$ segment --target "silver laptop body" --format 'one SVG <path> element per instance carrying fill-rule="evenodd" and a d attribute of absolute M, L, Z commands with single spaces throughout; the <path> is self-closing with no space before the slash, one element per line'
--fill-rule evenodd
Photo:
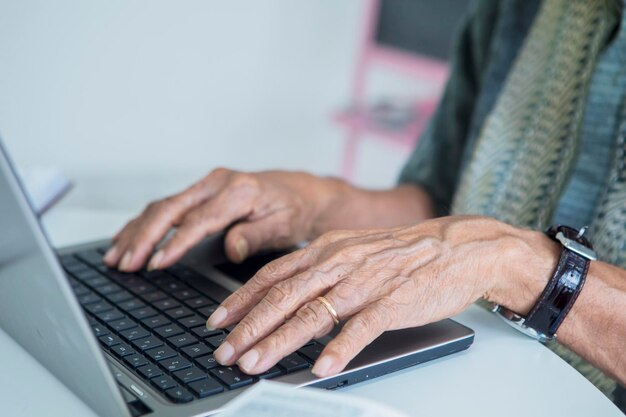
<path fill-rule="evenodd" d="M 250 386 L 234 389 L 183 404 L 176 404 L 168 399 L 121 360 L 103 348 L 96 337 L 57 257 L 102 247 L 108 242 L 96 242 L 55 251 L 51 246 L 29 204 L 5 150 L 0 140 L 0 326 L 6 332 L 100 416 L 119 417 L 133 415 L 148 415 L 158 417 L 174 417 L 203 416 L 217 412 L 224 404 Z M 309 368 L 280 376 L 273 380 L 295 385 L 333 389 L 363 381 L 466 349 L 473 343 L 474 331 L 451 320 L 445 320 L 428 326 L 385 333 L 357 356 L 340 375 L 323 379 L 315 378 Z M 201 274 L 201 278 L 190 284 L 204 291 L 210 291 L 213 298 L 220 301 L 241 285 L 241 280 L 215 267 L 224 261 L 220 238 L 208 239 L 189 253 L 181 263 Z M 323 345 L 330 340 L 330 335 L 319 340 Z"/>

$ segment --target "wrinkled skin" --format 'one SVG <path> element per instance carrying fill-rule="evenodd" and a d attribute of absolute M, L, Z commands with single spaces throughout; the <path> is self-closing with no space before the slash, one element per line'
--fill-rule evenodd
<path fill-rule="evenodd" d="M 210 327 L 224 327 L 241 321 L 215 353 L 216 359 L 223 364 L 238 363 L 243 370 L 252 374 L 262 373 L 313 338 L 327 334 L 333 327 L 332 316 L 316 298 L 322 294 L 346 323 L 340 333 L 326 346 L 312 371 L 319 376 L 332 375 L 342 370 L 352 358 L 384 331 L 423 325 L 457 314 L 480 297 L 491 297 L 502 287 L 507 255 L 520 245 L 517 230 L 491 219 L 472 217 L 447 217 L 424 222 L 418 225 L 384 230 L 338 231 L 326 233 L 306 248 L 268 264 L 250 281 L 227 299 L 209 320 Z"/>
<path fill-rule="evenodd" d="M 314 181 L 310 174 L 273 171 L 251 174 L 224 169 L 216 169 L 200 181 L 181 193 L 150 204 L 138 217 L 129 222 L 113 239 L 114 247 L 105 255 L 105 263 L 124 271 L 134 271 L 144 266 L 156 246 L 173 226 L 177 228 L 176 234 L 151 257 L 148 269 L 165 268 L 175 263 L 192 247 L 207 236 L 222 231 L 237 222 L 227 233 L 225 243 L 226 255 L 233 261 L 238 262 L 261 249 L 276 249 L 288 247 L 312 237 L 314 225 L 313 220 L 319 218 L 320 206 L 329 204 L 327 196 L 332 194 L 326 189 L 338 186 L 332 180 Z"/>
<path fill-rule="evenodd" d="M 237 263 L 261 249 L 290 247 L 304 240 L 313 241 L 309 246 L 268 264 L 223 303 L 208 320 L 208 327 L 225 327 L 239 323 L 215 353 L 216 360 L 223 364 L 237 364 L 249 374 L 261 373 L 310 340 L 328 333 L 333 325 L 332 315 L 316 297 L 325 296 L 345 324 L 339 335 L 327 345 L 312 370 L 320 377 L 337 373 L 365 346 L 386 330 L 418 326 L 454 315 L 482 296 L 522 313 L 527 311 L 543 288 L 558 257 L 558 247 L 540 233 L 517 229 L 491 219 L 476 217 L 452 217 L 424 220 L 433 216 L 426 194 L 416 186 L 400 186 L 384 191 L 360 190 L 341 181 L 302 173 L 271 171 L 249 174 L 218 168 L 183 192 L 151 204 L 114 237 L 113 246 L 105 256 L 106 265 L 125 271 L 135 271 L 147 264 L 148 269 L 161 269 L 172 265 L 205 236 L 226 230 L 225 249 L 228 257 Z M 172 229 L 176 230 L 171 238 L 158 246 Z M 520 258 L 527 261 L 520 268 Z"/>

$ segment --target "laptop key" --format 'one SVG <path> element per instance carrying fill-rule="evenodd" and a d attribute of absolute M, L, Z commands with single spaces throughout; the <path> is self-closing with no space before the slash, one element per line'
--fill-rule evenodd
<path fill-rule="evenodd" d="M 207 378 L 207 374 L 203 371 L 196 367 L 192 366 L 192 367 L 174 372 L 173 375 L 178 379 L 185 384 Z"/>
<path fill-rule="evenodd" d="M 164 326 L 153 329 L 155 333 L 164 338 L 166 338 L 184 333 L 184 332 L 180 327 L 175 324 L 172 324 Z"/>
<path fill-rule="evenodd" d="M 103 264 L 103 256 L 101 253 L 96 250 L 87 250 L 81 252 L 75 255 L 78 257 L 78 258 L 87 263 L 93 265 L 98 265 Z"/>
<path fill-rule="evenodd" d="M 206 345 L 204 344 L 194 344 L 196 345 L 187 346 L 182 348 L 181 351 L 191 358 L 196 358 L 203 355 L 209 354 L 213 352 L 213 350 Z"/>
<path fill-rule="evenodd" d="M 142 320 L 142 323 L 146 326 L 151 329 L 169 324 L 171 323 L 171 321 L 162 315 L 159 315 L 152 317 Z"/>
<path fill-rule="evenodd" d="M 118 283 L 124 286 L 127 286 L 134 282 L 135 283 L 141 283 L 141 281 L 136 279 L 132 274 L 127 273 L 116 270 L 106 268 L 102 268 L 98 267 L 98 270 L 103 273 L 107 276 L 113 281 Z"/>
<path fill-rule="evenodd" d="M 165 291 L 169 293 L 171 293 L 187 289 L 189 288 L 187 285 L 177 280 L 174 279 L 170 281 L 165 283 L 160 284 L 161 288 Z"/>
<path fill-rule="evenodd" d="M 88 290 L 88 293 L 82 295 L 78 297 L 78 300 L 81 305 L 85 306 L 85 305 L 94 303 L 102 301 L 102 298 L 96 294 Z"/>
<path fill-rule="evenodd" d="M 114 309 L 112 305 L 105 301 L 99 301 L 101 302 L 89 304 L 83 307 L 86 309 L 86 310 L 95 315 L 96 314 Z"/>
<path fill-rule="evenodd" d="M 198 313 L 208 319 L 209 316 L 213 314 L 213 312 L 217 309 L 218 305 L 214 304 L 215 305 L 211 305 L 200 308 L 196 310 Z"/>
<path fill-rule="evenodd" d="M 156 377 L 150 379 L 151 384 L 156 387 L 156 388 L 161 390 L 164 391 L 171 388 L 177 387 L 178 385 L 171 377 L 164 375 Z"/>
<path fill-rule="evenodd" d="M 155 270 L 149 271 L 147 270 L 143 270 L 139 272 L 141 276 L 149 280 L 155 280 L 159 278 L 167 275 L 166 273 L 160 270 Z"/>
<path fill-rule="evenodd" d="M 95 275 L 92 276 L 86 279 L 83 279 L 83 282 L 94 288 L 105 285 L 110 283 L 110 280 L 106 277 L 94 271 L 93 271 Z"/>
<path fill-rule="evenodd" d="M 80 262 L 71 254 L 67 254 L 65 255 L 59 255 L 58 258 L 59 262 L 64 266 L 71 264 L 75 264 Z"/>
<path fill-rule="evenodd" d="M 193 315 L 194 313 L 188 308 L 183 306 L 181 307 L 174 308 L 172 309 L 164 311 L 166 315 L 173 319 L 178 319 Z"/>
<path fill-rule="evenodd" d="M 110 333 L 106 327 L 104 325 L 100 324 L 95 324 L 91 326 L 96 337 L 104 336 L 110 334 Z"/>
<path fill-rule="evenodd" d="M 207 322 L 203 321 L 203 325 L 199 327 L 193 328 L 192 331 L 193 333 L 202 338 L 206 338 L 214 336 L 222 335 L 223 331 L 218 329 L 210 330 L 206 327 L 206 323 Z"/>
<path fill-rule="evenodd" d="M 216 349 L 223 343 L 227 336 L 226 334 L 219 334 L 221 335 L 216 335 L 205 339 L 205 341 L 209 343 L 214 349 Z"/>
<path fill-rule="evenodd" d="M 115 330 L 115 331 L 120 332 L 130 329 L 136 328 L 138 326 L 136 322 L 131 319 L 124 317 L 124 318 L 110 322 L 107 324 L 111 327 Z"/>
<path fill-rule="evenodd" d="M 201 367 L 207 370 L 220 366 L 216 361 L 212 354 L 204 356 L 195 359 L 196 364 L 197 364 Z"/>
<path fill-rule="evenodd" d="M 168 338 L 167 341 L 176 348 L 179 349 L 185 346 L 187 346 L 199 342 L 196 338 L 188 333 L 184 333 L 179 335 Z"/>
<path fill-rule="evenodd" d="M 255 379 L 251 376 L 246 374 L 239 370 L 239 368 L 235 366 L 230 366 L 228 367 L 218 367 L 210 370 L 210 373 L 226 385 L 230 389 L 234 389 L 242 387 L 253 383 Z"/>
<path fill-rule="evenodd" d="M 216 381 L 211 378 L 206 379 L 190 383 L 189 388 L 200 398 L 205 398 L 212 395 L 223 392 L 224 390 L 223 386 Z"/>
<path fill-rule="evenodd" d="M 134 297 L 131 293 L 125 290 L 120 291 L 110 294 L 109 294 L 105 297 L 112 302 L 116 304 L 118 304 L 124 301 L 126 301 Z"/>
<path fill-rule="evenodd" d="M 288 372 L 293 372 L 299 370 L 304 369 L 309 367 L 309 363 L 302 357 L 296 353 L 292 353 L 284 358 L 278 362 L 278 365 L 284 369 Z"/>
<path fill-rule="evenodd" d="M 175 387 L 177 388 L 172 388 L 165 391 L 166 396 L 174 402 L 179 403 L 186 403 L 192 401 L 194 398 L 190 392 L 184 388 L 180 387 Z"/>
<path fill-rule="evenodd" d="M 121 343 L 112 347 L 111 346 L 111 350 L 116 356 L 121 357 L 122 357 L 134 354 L 136 353 L 130 346 L 124 343 Z"/>
<path fill-rule="evenodd" d="M 158 376 L 163 375 L 163 372 L 158 366 L 150 364 L 149 365 L 141 367 L 137 370 L 141 376 L 142 376 L 147 379 L 150 379 Z"/>
<path fill-rule="evenodd" d="M 108 323 L 109 322 L 116 320 L 118 320 L 124 317 L 124 314 L 120 311 L 116 309 L 115 309 L 103 312 L 96 314 L 96 315 L 100 320 Z"/>
<path fill-rule="evenodd" d="M 159 361 L 159 365 L 164 368 L 170 372 L 173 372 L 178 370 L 187 368 L 191 367 L 191 363 L 186 359 L 180 356 L 177 356 Z"/>
<path fill-rule="evenodd" d="M 148 293 L 154 291 L 156 288 L 152 285 L 145 283 L 138 283 L 140 284 L 128 285 L 127 284 L 127 288 L 132 292 L 137 295 L 140 295 Z"/>
<path fill-rule="evenodd" d="M 298 352 L 303 355 L 312 362 L 315 362 L 320 355 L 322 351 L 324 348 L 324 346 L 318 343 L 314 343 L 313 345 L 306 346 L 300 349 L 299 350 Z"/>
<path fill-rule="evenodd" d="M 184 301 L 189 307 L 194 308 L 199 308 L 207 306 L 214 305 L 215 303 L 211 300 L 205 297 L 199 297 Z"/>
<path fill-rule="evenodd" d="M 121 341 L 118 336 L 112 335 L 107 335 L 99 337 L 100 342 L 106 346 L 111 347 L 121 343 Z"/>
<path fill-rule="evenodd" d="M 81 284 L 76 281 L 76 283 L 70 281 L 74 294 L 78 297 L 93 293 L 87 288 L 87 287 L 82 284 Z"/>
<path fill-rule="evenodd" d="M 274 378 L 281 375 L 283 372 L 281 369 L 276 366 L 273 366 L 273 367 L 263 373 L 258 375 L 259 378 L 263 379 L 267 379 Z"/>
<path fill-rule="evenodd" d="M 147 306 L 149 307 L 144 307 L 130 311 L 128 311 L 128 314 L 132 316 L 134 318 L 138 320 L 140 320 L 158 315 L 158 313 L 154 308 Z"/>
<path fill-rule="evenodd" d="M 178 319 L 178 323 L 183 326 L 189 329 L 194 328 L 197 326 L 205 326 L 206 324 L 206 320 L 198 315 L 194 315 L 194 316 L 187 317 L 180 319 Z"/>
<path fill-rule="evenodd" d="M 146 350 L 145 349 L 145 353 L 155 361 L 159 361 L 163 360 L 177 356 L 177 354 L 174 350 L 167 346 L 163 346 Z"/>
<path fill-rule="evenodd" d="M 153 306 L 160 310 L 167 310 L 173 308 L 179 307 L 181 304 L 176 300 L 172 298 L 167 298 L 162 300 L 154 302 Z"/>
<path fill-rule="evenodd" d="M 124 361 L 132 367 L 134 368 L 138 368 L 148 364 L 150 363 L 142 356 L 137 354 L 133 354 L 124 357 Z"/>
<path fill-rule="evenodd" d="M 131 311 L 136 309 L 141 308 L 146 306 L 146 304 L 138 298 L 132 298 L 127 300 L 119 303 L 118 307 L 126 311 Z"/>
<path fill-rule="evenodd" d="M 161 300 L 168 297 L 169 296 L 165 293 L 161 291 L 154 291 L 142 295 L 142 298 L 147 301 L 151 303 Z"/>
<path fill-rule="evenodd" d="M 141 339 L 143 339 L 151 335 L 150 334 L 150 333 L 144 329 L 140 327 L 137 327 L 129 329 L 120 332 L 121 336 L 125 338 L 126 340 L 131 341 Z"/>
<path fill-rule="evenodd" d="M 99 275 L 98 273 L 88 266 L 81 263 L 70 265 L 64 268 L 73 276 L 79 280 L 82 281 L 86 279 L 92 278 Z"/>
<path fill-rule="evenodd" d="M 159 339 L 153 336 L 149 336 L 144 339 L 136 339 L 132 340 L 132 344 L 139 349 L 143 351 L 150 349 L 159 347 L 165 344 Z"/>
<path fill-rule="evenodd" d="M 107 283 L 107 284 L 95 287 L 95 290 L 102 295 L 106 296 L 106 295 L 122 291 L 122 288 L 118 285 L 114 283 L 108 282 Z"/>
<path fill-rule="evenodd" d="M 200 294 L 196 291 L 192 289 L 185 289 L 183 290 L 177 291 L 172 294 L 174 297 L 182 301 L 199 296 Z"/>
<path fill-rule="evenodd" d="M 80 261 L 76 261 L 76 263 L 72 263 L 70 264 L 64 265 L 64 269 L 73 276 L 79 279 L 81 279 L 81 275 L 89 271 L 93 271 L 91 268 L 84 264 L 79 262 Z"/>

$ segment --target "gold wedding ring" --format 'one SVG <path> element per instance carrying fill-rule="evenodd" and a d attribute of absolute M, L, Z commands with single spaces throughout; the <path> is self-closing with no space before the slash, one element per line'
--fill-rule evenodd
<path fill-rule="evenodd" d="M 336 311 L 331 304 L 325 297 L 321 296 L 320 296 L 315 300 L 317 300 L 324 306 L 331 316 L 333 320 L 335 326 L 339 324 L 339 319 L 338 315 Z"/>

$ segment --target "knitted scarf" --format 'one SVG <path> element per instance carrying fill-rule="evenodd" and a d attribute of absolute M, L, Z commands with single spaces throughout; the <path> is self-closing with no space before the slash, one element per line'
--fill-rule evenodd
<path fill-rule="evenodd" d="M 605 0 L 545 0 L 516 60 L 495 106 L 486 120 L 459 184 L 453 204 L 453 214 L 479 214 L 493 217 L 517 226 L 538 229 L 547 228 L 574 165 L 580 139 L 579 133 L 589 84 L 598 56 L 618 21 L 615 7 Z M 625 146 L 626 123 L 622 123 L 617 139 L 617 150 L 610 177 L 590 231 L 597 251 L 604 261 L 626 267 L 626 171 Z"/>
<path fill-rule="evenodd" d="M 453 214 L 478 214 L 493 217 L 516 226 L 543 230 L 548 226 L 575 163 L 580 141 L 580 131 L 590 79 L 601 51 L 619 21 L 619 5 L 608 0 L 545 0 L 515 61 L 495 106 L 485 121 L 456 191 L 452 210 Z M 615 157 L 602 199 L 596 210 L 590 231 L 595 248 L 601 260 L 626 268 L 626 107 L 624 105 L 623 122 L 615 139 L 617 143 Z M 555 343 L 549 346 L 609 395 L 616 384 L 562 346 Z"/>

